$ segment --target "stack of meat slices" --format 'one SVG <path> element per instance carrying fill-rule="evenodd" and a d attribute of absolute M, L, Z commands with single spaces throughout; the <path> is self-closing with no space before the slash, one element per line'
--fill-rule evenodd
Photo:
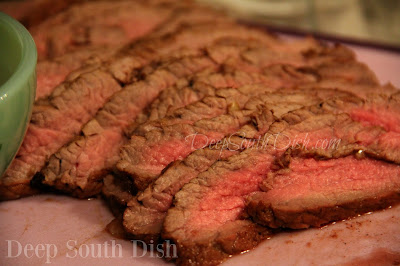
<path fill-rule="evenodd" d="M 178 247 L 177 264 L 215 265 L 234 255 L 250 249 L 283 228 L 298 229 L 321 226 L 325 224 L 389 206 L 400 202 L 400 92 L 390 85 L 381 86 L 369 68 L 357 61 L 351 50 L 339 45 L 327 45 L 310 38 L 294 42 L 285 42 L 262 31 L 236 24 L 229 17 L 187 1 L 182 2 L 155 0 L 146 2 L 125 0 L 121 1 L 98 1 L 76 4 L 32 27 L 42 60 L 38 65 L 38 97 L 25 140 L 15 160 L 0 180 L 0 195 L 2 199 L 13 199 L 45 191 L 55 191 L 82 198 L 103 194 L 117 217 L 116 222 L 123 226 L 125 237 L 154 243 L 169 240 Z"/>

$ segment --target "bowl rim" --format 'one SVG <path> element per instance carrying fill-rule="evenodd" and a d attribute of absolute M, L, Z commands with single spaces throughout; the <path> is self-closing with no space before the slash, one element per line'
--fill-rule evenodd
<path fill-rule="evenodd" d="M 36 45 L 32 37 L 27 29 L 19 22 L 5 13 L 0 12 L 0 22 L 6 25 L 16 36 L 22 49 L 21 54 L 21 58 L 17 65 L 16 69 L 11 75 L 0 87 L 0 100 L 3 100 L 15 92 L 14 88 L 19 88 L 26 83 L 26 79 L 20 77 L 25 77 L 29 78 L 35 72 L 37 61 L 37 52 Z"/>

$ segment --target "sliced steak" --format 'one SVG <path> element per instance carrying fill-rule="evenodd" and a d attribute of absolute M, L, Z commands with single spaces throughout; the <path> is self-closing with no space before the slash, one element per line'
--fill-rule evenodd
<path fill-rule="evenodd" d="M 111 55 L 115 53 L 119 46 L 113 47 L 98 47 L 95 45 L 85 44 L 85 47 L 76 51 L 70 52 L 63 56 L 60 56 L 50 60 L 46 60 L 38 63 L 37 69 L 38 79 L 38 84 L 36 98 L 37 99 L 44 97 L 50 94 L 54 87 L 60 83 L 73 71 L 84 65 L 90 65 L 94 63 L 98 64 L 108 59 Z M 154 32 L 152 36 L 161 36 L 172 33 L 183 23 L 186 25 L 192 25 L 196 23 L 203 23 L 213 21 L 215 22 L 229 20 L 228 18 L 219 13 L 203 7 L 189 8 L 189 6 L 185 6 L 179 8 L 173 9 L 173 15 L 170 15 L 171 18 Z M 73 75 L 75 78 L 79 73 L 79 72 Z M 80 71 L 85 71 L 85 69 L 81 69 Z"/>
<path fill-rule="evenodd" d="M 72 52 L 56 58 L 48 60 L 39 61 L 36 68 L 37 78 L 36 100 L 49 96 L 57 85 L 61 84 L 66 79 L 70 80 L 78 76 L 75 73 L 71 75 L 73 71 L 78 69 L 85 65 L 99 64 L 112 56 L 116 51 L 112 49 L 98 48 L 90 48 Z M 68 78 L 69 74 L 72 77 Z"/>
<path fill-rule="evenodd" d="M 97 115 L 97 116 L 84 127 L 80 137 L 75 139 L 51 157 L 47 166 L 35 180 L 40 180 L 40 183 L 74 195 L 80 197 L 92 196 L 101 190 L 103 175 L 108 172 L 117 161 L 119 148 L 126 140 L 124 133 L 137 115 L 142 110 L 164 89 L 172 85 L 180 79 L 185 79 L 195 73 L 209 69 L 206 74 L 218 67 L 205 51 L 191 50 L 193 56 L 178 58 L 167 59 L 165 64 L 155 62 L 138 74 L 141 78 L 146 77 L 144 81 L 135 83 L 126 87 L 112 98 Z M 246 40 L 237 39 L 237 42 L 230 42 L 226 48 L 232 49 L 236 47 L 241 50 Z M 246 81 L 252 78 L 261 79 L 258 75 L 257 77 L 247 77 Z M 169 91 L 176 91 L 178 87 L 174 86 Z M 202 95 L 197 94 L 197 100 Z M 218 46 L 226 44 L 215 44 Z"/>
<path fill-rule="evenodd" d="M 97 110 L 101 108 L 113 94 L 121 89 L 120 85 L 107 73 L 101 70 L 97 70 L 83 75 L 71 82 L 66 82 L 60 85 L 48 99 L 39 102 L 35 104 L 31 120 L 23 143 L 16 157 L 1 179 L 1 199 L 11 199 L 30 194 L 34 192 L 30 187 L 30 182 L 33 175 L 41 169 L 50 155 L 57 151 L 60 147 L 69 142 L 76 134 L 80 132 L 82 126 L 93 117 Z"/>
<path fill-rule="evenodd" d="M 142 192 L 129 202 L 124 214 L 124 225 L 127 232 L 136 238 L 140 238 L 148 241 L 157 239 L 161 231 L 162 224 L 166 215 L 166 211 L 170 208 L 174 196 L 184 185 L 194 178 L 200 173 L 205 171 L 214 163 L 219 160 L 232 156 L 242 149 L 250 147 L 257 143 L 253 141 L 247 142 L 244 138 L 256 138 L 265 133 L 273 121 L 280 118 L 283 114 L 291 110 L 296 109 L 305 105 L 311 105 L 328 98 L 345 94 L 334 90 L 324 90 L 311 90 L 295 92 L 288 91 L 283 93 L 271 93 L 263 94 L 251 100 L 246 104 L 246 108 L 250 110 L 257 110 L 257 107 L 266 106 L 266 107 L 253 115 L 252 123 L 244 126 L 237 133 L 241 138 L 235 140 L 234 136 L 228 136 L 220 143 L 208 148 L 196 150 L 185 159 L 181 161 L 176 161 L 163 171 L 160 177 Z"/>
<path fill-rule="evenodd" d="M 143 124 L 136 129 L 128 144 L 123 147 L 120 155 L 121 159 L 117 164 L 118 170 L 132 177 L 137 188 L 141 191 L 154 180 L 168 164 L 176 160 L 184 158 L 193 151 L 219 141 L 227 134 L 233 133 L 250 120 L 247 113 L 251 113 L 255 110 L 248 110 L 242 109 L 250 97 L 259 95 L 265 92 L 272 91 L 272 88 L 263 86 L 248 86 L 238 89 L 222 89 L 217 91 L 216 96 L 212 96 L 206 97 L 202 100 L 176 110 L 168 117 Z"/>
<path fill-rule="evenodd" d="M 107 104 L 102 112 L 83 129 L 82 137 L 76 139 L 50 158 L 48 166 L 42 171 L 42 175 L 36 177 L 44 184 L 80 197 L 92 196 L 100 191 L 102 184 L 102 176 L 109 171 L 116 161 L 119 147 L 126 141 L 123 134 L 127 127 L 143 108 L 147 105 L 148 101 L 138 94 L 146 94 L 148 100 L 153 100 L 163 89 L 172 84 L 171 82 L 163 82 L 163 79 L 159 79 L 156 73 L 155 77 L 149 77 L 145 90 L 141 83 L 126 88 L 118 94 Z M 220 50 L 224 47 L 228 51 L 223 54 L 231 60 L 241 55 L 234 50 L 248 49 L 250 44 L 260 46 L 259 42 L 250 39 L 250 43 L 245 39 L 236 39 L 232 37 L 207 48 L 207 54 L 215 49 Z M 173 79 L 173 83 L 180 79 L 206 68 L 204 65 L 184 61 L 171 64 L 169 72 L 174 74 L 177 79 Z M 256 77 L 247 76 L 246 80 L 256 79 L 273 87 L 277 86 L 282 87 L 307 82 L 307 75 L 300 74 L 294 77 L 274 79 L 275 84 L 269 81 L 273 78 L 268 77 L 263 79 L 260 75 Z M 210 58 L 203 58 L 210 65 L 207 67 L 215 68 Z M 134 101 L 139 101 L 134 108 L 129 108 L 125 105 L 131 105 Z M 249 68 L 249 71 L 259 71 L 259 68 Z M 141 76 L 146 75 L 149 70 L 145 69 Z M 205 96 L 198 92 L 197 99 Z M 124 104 L 129 97 L 133 100 Z M 115 117 L 120 122 L 116 122 L 111 117 Z M 239 64 L 240 68 L 248 63 Z M 189 53 L 197 53 L 194 49 Z M 271 64 L 265 60 L 264 64 Z M 190 72 L 185 72 L 185 67 Z M 232 69 L 234 64 L 230 62 Z M 106 150 L 110 152 L 102 152 Z"/>
<path fill-rule="evenodd" d="M 172 240 L 178 245 L 178 264 L 200 264 L 211 259 L 209 254 L 215 254 L 211 261 L 222 261 L 232 255 L 245 251 L 240 249 L 228 250 L 225 246 L 235 247 L 234 242 L 235 238 L 231 239 L 230 245 L 220 246 L 219 236 L 224 233 L 224 227 L 228 224 L 235 223 L 246 219 L 247 215 L 245 211 L 245 200 L 255 192 L 260 191 L 260 186 L 272 170 L 276 169 L 275 162 L 277 156 L 281 156 L 287 148 L 288 140 L 291 140 L 290 144 L 302 143 L 308 149 L 318 146 L 319 139 L 342 139 L 339 145 L 365 143 L 385 131 L 379 128 L 363 126 L 359 123 L 355 122 L 346 114 L 335 115 L 331 114 L 317 115 L 311 112 L 298 112 L 294 111 L 291 116 L 287 116 L 285 120 L 273 124 L 268 133 L 264 136 L 262 144 L 246 150 L 223 161 L 218 162 L 183 187 L 175 196 L 174 207 L 169 209 L 163 225 L 163 238 Z M 261 235 L 255 230 L 248 232 L 247 238 L 254 240 L 254 235 Z M 246 246 L 245 249 L 252 249 L 259 241 L 254 241 L 251 246 Z M 308 135 L 308 142 L 301 141 Z M 301 142 L 295 140 L 299 138 Z"/>
<path fill-rule="evenodd" d="M 293 157 L 287 168 L 271 173 L 261 186 L 265 192 L 257 192 L 248 199 L 247 211 L 255 221 L 263 225 L 274 228 L 279 227 L 285 227 L 297 229 L 311 227 L 309 226 L 319 227 L 330 222 L 354 217 L 360 214 L 385 208 L 400 202 L 400 166 L 381 161 L 368 158 L 357 159 L 354 155 L 341 158 L 321 161 L 310 158 Z"/>
<path fill-rule="evenodd" d="M 143 109 L 164 89 L 172 85 L 179 79 L 209 68 L 216 68 L 216 64 L 205 55 L 186 57 L 169 62 L 157 68 L 142 81 L 127 86 L 113 96 L 90 122 L 83 127 L 81 135 L 49 158 L 48 164 L 43 170 L 39 178 L 42 184 L 47 185 L 79 197 L 85 197 L 97 194 L 101 189 L 103 175 L 108 172 L 118 159 L 119 149 L 126 140 L 124 136 L 124 131 L 139 113 Z"/>
<path fill-rule="evenodd" d="M 312 84 L 306 87 L 314 89 L 319 86 L 313 86 L 318 79 L 318 75 L 287 65 L 276 65 L 279 61 L 272 61 L 264 60 L 262 64 L 267 65 L 265 69 L 261 67 L 255 67 L 249 62 L 244 64 L 240 63 L 236 60 L 231 60 L 233 49 L 226 49 L 228 45 L 232 45 L 232 40 L 225 39 L 218 45 L 207 49 L 209 54 L 218 62 L 222 62 L 228 58 L 223 65 L 222 74 L 216 73 L 210 75 L 206 73 L 195 78 L 191 81 L 183 81 L 183 85 L 184 89 L 176 91 L 176 87 L 165 90 L 153 104 L 139 116 L 136 122 L 129 130 L 130 133 L 139 124 L 149 120 L 153 120 L 164 117 L 168 111 L 172 111 L 193 101 L 203 94 L 209 95 L 213 90 L 209 91 L 209 87 L 202 83 L 210 83 L 218 87 L 236 87 L 242 83 L 246 83 L 250 84 L 261 78 L 261 83 L 266 84 L 273 88 L 289 88 L 303 84 Z M 123 188 L 115 189 L 115 185 L 110 188 L 105 188 L 107 196 L 112 194 L 113 199 L 118 199 L 118 196 Z M 256 42 L 247 42 L 242 51 L 247 51 L 260 45 Z M 240 69 L 246 71 L 234 72 L 231 76 L 226 73 L 231 73 L 232 69 Z M 126 199 L 122 197 L 119 201 L 122 205 L 126 205 Z M 185 87 L 186 84 L 193 81 L 194 87 Z M 254 73 L 250 75 L 246 72 L 257 72 L 262 71 L 258 74 Z M 352 56 L 348 56 L 346 60 L 351 60 Z M 307 47 L 309 46 L 298 42 L 303 46 Z M 338 49 L 334 47 L 335 54 Z M 346 82 L 346 86 L 351 85 Z"/>
<path fill-rule="evenodd" d="M 306 74 L 293 76 L 281 74 L 286 70 L 283 68 L 278 68 L 266 69 L 260 73 L 247 72 L 234 70 L 238 66 L 241 70 L 244 66 L 236 61 L 226 65 L 224 64 L 219 68 L 218 73 L 212 73 L 206 72 L 193 77 L 188 81 L 180 81 L 181 85 L 175 86 L 164 90 L 156 100 L 145 110 L 139 115 L 134 124 L 130 125 L 127 133 L 131 135 L 134 130 L 139 125 L 147 121 L 152 121 L 163 118 L 168 114 L 179 108 L 201 99 L 206 96 L 212 96 L 216 93 L 215 89 L 228 87 L 237 88 L 246 84 L 264 84 L 272 88 L 288 88 L 296 85 L 314 81 L 314 77 Z M 112 201 L 120 204 L 125 207 L 128 200 L 126 196 L 120 197 L 120 195 L 129 195 L 130 192 L 125 191 L 124 188 L 113 183 L 113 180 L 121 179 L 125 180 L 126 176 L 117 175 L 117 176 L 108 178 L 109 182 L 104 182 L 103 195 L 107 198 L 112 198 Z M 245 71 L 261 71 L 256 67 L 255 69 L 248 69 Z M 131 197 L 135 194 L 130 194 Z M 120 193 L 124 191 L 127 193 Z"/>
<path fill-rule="evenodd" d="M 146 38 L 122 50 L 120 56 L 111 62 L 110 69 L 114 76 L 123 83 L 130 83 L 135 79 L 136 75 L 135 69 L 139 69 L 150 62 L 156 59 L 162 58 L 166 56 L 170 57 L 178 53 L 179 57 L 187 49 L 189 50 L 202 48 L 218 39 L 227 38 L 236 38 L 247 39 L 248 41 L 255 40 L 264 44 L 262 47 L 269 44 L 276 43 L 277 40 L 263 32 L 232 23 L 223 23 L 219 24 L 211 23 L 206 24 L 181 26 L 177 31 L 172 34 L 168 34 L 164 36 L 156 36 L 152 38 Z M 227 58 L 224 56 L 223 62 Z"/>
<path fill-rule="evenodd" d="M 159 142 L 156 150 L 154 146 L 149 147 L 143 138 L 147 135 L 142 131 L 141 136 L 133 137 L 130 142 L 122 151 L 121 159 L 117 166 L 119 170 L 131 176 L 140 190 L 149 184 L 155 177 L 159 175 L 162 169 L 169 163 L 178 158 L 183 158 L 191 151 L 187 149 L 182 151 L 181 155 L 178 149 L 174 149 L 175 153 L 157 159 L 155 153 L 163 151 L 162 146 Z M 329 51 L 334 54 L 337 50 L 336 47 L 334 48 L 320 48 L 324 50 L 320 54 L 324 55 L 325 59 L 324 60 L 320 59 L 311 60 L 308 63 L 304 58 L 293 61 L 298 65 L 307 64 L 320 64 L 328 60 L 328 62 L 332 60 Z M 149 126 L 147 130 L 151 129 L 153 132 L 149 132 L 158 142 L 163 134 L 164 133 L 160 133 L 164 130 L 163 126 Z M 275 58 L 271 61 L 266 60 L 262 61 L 258 60 L 250 60 L 254 63 L 274 67 L 276 64 L 270 62 L 275 62 L 279 64 L 281 58 L 279 57 Z M 246 55 L 245 58 L 256 58 L 253 56 L 248 56 L 255 51 L 260 51 L 259 48 L 243 51 Z M 187 130 L 193 133 L 193 128 L 189 129 L 187 124 L 178 130 L 182 131 Z M 290 45 L 289 48 L 281 47 L 277 50 L 287 51 L 291 50 Z M 147 149 L 149 154 L 146 155 L 146 151 L 137 150 L 138 147 Z M 352 60 L 352 56 L 345 56 L 342 60 Z M 163 125 L 170 128 L 167 130 L 172 130 L 173 125 Z M 295 71 L 292 72 L 293 76 L 296 76 Z M 197 112 L 203 112 L 200 108 Z M 192 117 L 190 121 L 194 121 Z M 176 125 L 176 127 L 180 127 L 180 125 Z M 178 143 L 182 144 L 182 140 Z M 173 145 L 171 141 L 169 145 Z M 215 117 L 218 114 L 214 114 Z"/>

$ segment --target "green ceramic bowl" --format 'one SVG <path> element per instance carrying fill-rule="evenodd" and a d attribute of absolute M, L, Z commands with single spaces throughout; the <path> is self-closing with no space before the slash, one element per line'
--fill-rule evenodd
<path fill-rule="evenodd" d="M 0 177 L 15 156 L 22 142 L 29 122 L 36 91 L 36 77 L 35 70 L 37 59 L 37 53 L 35 44 L 29 32 L 17 21 L 5 14 L 0 12 Z"/>

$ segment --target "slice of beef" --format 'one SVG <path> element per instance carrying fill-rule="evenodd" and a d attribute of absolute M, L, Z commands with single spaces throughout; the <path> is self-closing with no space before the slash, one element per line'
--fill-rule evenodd
<path fill-rule="evenodd" d="M 270 155 L 258 156 L 258 162 L 255 157 L 245 156 L 245 151 L 238 156 L 232 156 L 226 161 L 220 161 L 187 184 L 175 195 L 174 207 L 169 209 L 163 225 L 163 238 L 173 241 L 178 247 L 177 265 L 195 264 L 200 265 L 215 265 L 235 254 L 251 249 L 269 235 L 258 230 L 253 222 L 238 218 L 243 213 L 244 205 L 243 197 L 258 190 L 258 186 L 274 157 Z M 249 225 L 241 242 L 249 245 L 235 245 L 237 237 L 220 240 L 220 236 L 228 234 L 232 231 L 231 225 L 240 224 L 245 223 Z"/>
<path fill-rule="evenodd" d="M 366 127 L 354 121 L 346 114 L 329 114 L 317 115 L 312 112 L 298 112 L 294 111 L 291 116 L 287 116 L 285 120 L 274 123 L 270 128 L 269 132 L 264 136 L 262 143 L 231 157 L 226 161 L 218 162 L 183 187 L 175 196 L 174 207 L 169 209 L 164 222 L 162 235 L 164 239 L 174 240 L 178 247 L 178 264 L 199 264 L 210 259 L 209 254 L 216 254 L 210 261 L 222 261 L 234 254 L 242 252 L 244 250 L 227 250 L 219 244 L 219 237 L 223 232 L 225 225 L 245 220 L 247 216 L 245 210 L 245 200 L 255 192 L 260 191 L 260 185 L 265 180 L 270 172 L 276 168 L 275 164 L 277 156 L 282 156 L 288 147 L 288 140 L 293 144 L 301 143 L 307 148 L 318 147 L 319 139 L 342 139 L 339 145 L 364 143 L 374 138 L 385 130 L 375 127 Z M 260 242 L 254 241 L 251 246 L 246 246 L 246 249 L 250 249 Z M 252 234 L 257 232 L 249 231 L 249 239 L 254 239 Z M 303 141 L 305 136 L 308 136 L 308 141 Z M 234 242 L 230 242 L 230 246 L 235 246 Z M 373 134 L 364 134 L 369 132 Z"/>
<path fill-rule="evenodd" d="M 354 55 L 350 50 L 342 46 L 325 46 L 317 42 L 313 39 L 309 39 L 288 43 L 267 35 L 263 32 L 230 23 L 218 24 L 212 23 L 210 24 L 183 26 L 175 34 L 154 38 L 148 38 L 137 43 L 132 47 L 122 50 L 123 54 L 118 59 L 111 63 L 111 68 L 113 73 L 116 78 L 123 82 L 129 82 L 134 79 L 135 73 L 132 69 L 139 68 L 145 63 L 157 56 L 159 57 L 165 55 L 171 56 L 171 50 L 175 50 L 179 47 L 194 48 L 201 46 L 205 43 L 209 42 L 209 38 L 213 39 L 225 37 L 225 42 L 230 42 L 229 37 L 235 36 L 236 37 L 246 38 L 250 41 L 245 50 L 241 52 L 243 59 L 254 65 L 266 67 L 274 65 L 283 64 L 298 67 L 316 66 L 330 62 L 338 62 L 342 63 L 354 61 Z M 208 51 L 211 57 L 217 62 L 221 63 L 227 59 L 227 54 L 232 52 L 222 46 L 221 49 L 212 49 Z M 254 45 L 250 45 L 252 39 L 259 41 Z M 262 45 L 258 44 L 262 41 Z"/>
<path fill-rule="evenodd" d="M 398 92 L 388 98 L 386 95 L 376 95 L 364 101 L 346 101 L 340 98 L 312 108 L 314 112 L 321 113 L 332 112 L 336 113 L 348 112 L 352 118 L 362 124 L 350 124 L 342 129 L 336 131 L 343 143 L 340 148 L 324 150 L 312 149 L 303 150 L 288 158 L 284 158 L 280 164 L 287 167 L 272 174 L 263 182 L 262 188 L 265 192 L 255 193 L 248 201 L 248 211 L 256 222 L 272 227 L 306 228 L 312 226 L 319 226 L 330 222 L 347 218 L 358 214 L 383 208 L 399 202 L 399 184 L 398 177 L 400 169 L 398 165 L 400 162 L 398 124 Z M 329 138 L 324 138 L 324 145 L 330 145 Z M 322 158 L 329 160 L 322 162 L 314 159 Z M 378 161 L 373 159 L 385 160 L 392 163 Z"/>
<path fill-rule="evenodd" d="M 366 99 L 363 105 L 357 108 L 346 108 L 350 114 L 353 119 L 357 121 L 362 121 L 369 124 L 374 125 L 378 125 L 386 129 L 384 130 L 400 133 L 400 93 L 396 88 L 396 92 L 390 95 L 372 95 Z M 375 89 L 379 92 L 379 88 Z"/>
<path fill-rule="evenodd" d="M 169 17 L 158 26 L 154 31 L 150 33 L 150 37 L 158 37 L 165 36 L 169 34 L 172 34 L 184 26 L 207 24 L 214 23 L 215 25 L 223 23 L 231 23 L 235 21 L 232 17 L 227 16 L 224 12 L 204 6 L 200 4 L 195 4 L 194 1 L 180 1 L 180 3 L 175 1 L 171 1 L 167 6 L 170 11 Z"/>
<path fill-rule="evenodd" d="M 368 98 L 370 94 L 374 94 L 378 93 L 381 94 L 390 95 L 396 92 L 392 86 L 387 86 L 373 85 L 375 86 L 367 85 L 362 85 L 350 83 L 346 81 L 342 80 L 338 78 L 339 79 L 321 79 L 315 84 L 306 84 L 301 86 L 301 88 L 308 88 L 311 86 L 316 86 L 322 88 L 338 89 L 340 90 L 352 92 L 361 98 Z"/>
<path fill-rule="evenodd" d="M 114 54 L 115 50 L 102 48 L 90 48 L 69 53 L 59 57 L 49 60 L 45 60 L 38 62 L 36 69 L 37 79 L 36 100 L 49 96 L 57 85 L 61 84 L 66 79 L 71 80 L 79 75 L 70 73 L 86 65 L 91 65 L 98 64 L 109 58 Z"/>
<path fill-rule="evenodd" d="M 216 147 L 211 147 L 196 151 L 183 160 L 179 160 L 170 165 L 158 179 L 136 198 L 129 201 L 128 206 L 124 213 L 124 220 L 123 220 L 125 231 L 134 239 L 141 239 L 149 242 L 158 240 L 166 213 L 172 202 L 174 194 L 185 184 L 202 172 L 206 170 L 215 162 L 223 159 L 237 153 L 237 151 L 226 150 Z"/>
<path fill-rule="evenodd" d="M 253 115 L 252 123 L 241 128 L 237 134 L 242 137 L 238 139 L 232 138 L 235 136 L 229 136 L 220 143 L 209 148 L 201 149 L 195 151 L 184 160 L 175 162 L 166 169 L 159 178 L 143 191 L 130 201 L 124 215 L 124 225 L 127 232 L 137 238 L 143 239 L 147 241 L 156 240 L 159 236 L 162 224 L 168 210 L 171 205 L 173 197 L 183 186 L 200 173 L 206 171 L 215 161 L 229 157 L 235 154 L 240 150 L 247 148 L 256 143 L 253 141 L 247 142 L 245 138 L 256 138 L 266 132 L 273 121 L 280 118 L 284 113 L 302 106 L 313 104 L 328 98 L 345 94 L 334 90 L 308 90 L 295 92 L 288 91 L 283 93 L 269 93 L 261 95 L 251 100 L 247 103 L 246 108 L 250 110 L 255 110 L 260 106 L 267 106 L 257 113 Z"/>
<path fill-rule="evenodd" d="M 168 117 L 158 120 L 148 122 L 139 126 L 135 131 L 128 144 L 123 147 L 120 154 L 121 159 L 117 164 L 118 170 L 132 177 L 137 188 L 141 191 L 154 180 L 168 164 L 176 160 L 185 158 L 190 152 L 221 140 L 226 134 L 233 133 L 246 123 L 249 118 L 246 114 L 253 112 L 250 110 L 242 110 L 247 101 L 253 96 L 260 95 L 261 93 L 273 90 L 269 87 L 261 86 L 248 86 L 238 89 L 222 89 L 217 91 L 216 96 L 210 96 L 187 106 L 176 110 Z"/>
<path fill-rule="evenodd" d="M 34 192 L 30 187 L 30 182 L 33 175 L 43 167 L 48 157 L 73 138 L 81 129 L 82 125 L 86 123 L 102 106 L 113 94 L 121 89 L 120 85 L 113 79 L 111 75 L 101 70 L 97 70 L 83 75 L 71 82 L 66 82 L 62 84 L 53 92 L 52 96 L 35 104 L 31 120 L 23 143 L 16 157 L 1 179 L 1 199 L 12 199 L 31 194 Z"/>
<path fill-rule="evenodd" d="M 248 199 L 247 210 L 255 222 L 270 227 L 286 227 L 296 229 L 321 226 L 330 222 L 354 217 L 359 214 L 382 209 L 400 202 L 400 166 L 398 165 L 368 158 L 357 159 L 354 155 L 340 158 L 321 161 L 311 158 L 294 157 L 287 168 L 271 173 L 263 183 L 262 187 L 265 192 L 257 192 Z"/>
<path fill-rule="evenodd" d="M 341 61 L 334 64 L 326 65 L 321 65 L 318 69 L 318 74 L 327 79 L 333 79 L 331 80 L 341 79 L 353 84 L 369 86 L 376 86 L 380 84 L 375 74 L 370 70 L 368 66 L 363 63 L 355 61 L 350 62 L 346 62 L 344 65 Z"/>
<path fill-rule="evenodd" d="M 158 36 L 144 39 L 122 50 L 120 56 L 111 62 L 110 69 L 114 76 L 123 83 L 131 83 L 135 78 L 135 69 L 139 69 L 144 65 L 152 61 L 166 56 L 170 57 L 175 55 L 178 50 L 179 57 L 187 49 L 191 50 L 201 48 L 218 39 L 227 38 L 237 38 L 246 39 L 250 42 L 256 40 L 264 44 L 263 46 L 277 42 L 277 40 L 263 32 L 232 23 L 221 23 L 219 24 L 211 23 L 196 25 L 185 25 L 179 28 L 176 32 L 162 36 Z M 226 57 L 221 60 L 225 61 Z M 217 60 L 217 62 L 222 62 Z"/>
<path fill-rule="evenodd" d="M 307 68 L 303 68 L 303 71 L 310 72 L 320 77 L 319 87 L 335 88 L 351 92 L 355 94 L 359 97 L 365 98 L 371 93 L 377 93 L 377 88 L 379 87 L 379 83 L 374 74 L 366 65 L 356 61 L 347 61 L 346 63 L 336 62 L 331 62 L 319 66 L 318 69 Z M 382 92 L 389 92 L 392 91 L 385 88 L 381 88 Z"/>
<path fill-rule="evenodd" d="M 83 127 L 81 135 L 50 157 L 48 164 L 41 172 L 41 176 L 37 176 L 43 184 L 70 193 L 75 196 L 84 197 L 95 195 L 101 190 L 103 176 L 117 161 L 120 146 L 125 143 L 124 130 L 134 119 L 140 111 L 144 108 L 164 89 L 174 84 L 177 80 L 208 68 L 215 68 L 216 64 L 205 55 L 186 57 L 169 62 L 157 68 L 142 81 L 126 86 L 111 98 L 91 121 Z"/>
<path fill-rule="evenodd" d="M 399 126 L 400 122 L 399 118 L 400 112 L 399 106 L 400 94 L 397 90 L 396 93 L 390 95 L 384 94 L 370 94 L 367 98 L 363 100 L 355 98 L 348 98 L 348 97 L 329 100 L 317 106 L 311 107 L 312 112 L 321 114 L 326 113 L 334 113 L 338 114 L 344 112 L 349 114 L 353 120 L 357 121 L 367 126 L 378 126 L 386 130 L 386 133 L 380 137 L 368 142 L 368 150 L 364 151 L 371 156 L 375 156 L 396 163 L 400 163 L 400 158 L 397 151 L 400 147 L 398 142 L 395 140 L 400 138 L 400 130 Z M 337 155 L 331 154 L 320 154 L 320 156 L 326 156 L 331 157 Z M 309 112 L 308 108 L 304 108 L 304 112 Z M 375 91 L 380 91 L 379 87 Z"/>
<path fill-rule="evenodd" d="M 52 58 L 73 50 L 86 46 L 121 45 L 146 34 L 157 27 L 161 22 L 168 18 L 170 11 L 160 6 L 148 4 L 142 1 L 89 1 L 71 6 L 64 11 L 51 17 L 40 24 L 30 29 L 37 46 L 39 58 Z"/>

